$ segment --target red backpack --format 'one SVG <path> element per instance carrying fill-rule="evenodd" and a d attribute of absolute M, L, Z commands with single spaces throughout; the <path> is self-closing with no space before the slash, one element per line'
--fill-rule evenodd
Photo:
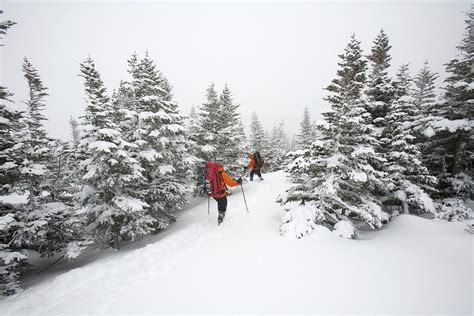
<path fill-rule="evenodd" d="M 218 162 L 206 162 L 204 176 L 205 174 L 205 189 L 207 194 L 211 197 L 217 197 L 222 195 L 223 183 L 222 176 L 218 170 L 219 166 Z"/>

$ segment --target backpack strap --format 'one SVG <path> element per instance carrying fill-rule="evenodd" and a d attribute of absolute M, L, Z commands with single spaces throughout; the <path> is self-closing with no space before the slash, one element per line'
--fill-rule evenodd
<path fill-rule="evenodd" d="M 221 188 L 219 192 L 220 194 L 224 194 L 228 189 L 226 184 L 223 178 L 223 174 L 222 176 L 223 171 L 218 171 L 218 176 L 219 188 Z"/>

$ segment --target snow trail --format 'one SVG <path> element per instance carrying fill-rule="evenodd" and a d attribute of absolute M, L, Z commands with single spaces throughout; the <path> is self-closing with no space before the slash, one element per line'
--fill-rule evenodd
<path fill-rule="evenodd" d="M 227 214 L 223 224 L 217 227 L 217 204 L 212 200 L 209 217 L 205 198 L 182 213 L 177 223 L 163 233 L 149 238 L 146 242 L 155 241 L 137 249 L 123 250 L 39 283 L 20 294 L 0 301 L 0 315 L 14 315 L 104 314 L 108 315 L 154 313 L 336 313 L 433 313 L 470 314 L 472 294 L 472 236 L 464 232 L 465 223 L 449 223 L 402 215 L 379 232 L 363 232 L 360 240 L 341 239 L 325 228 L 319 228 L 314 235 L 298 240 L 285 239 L 279 235 L 279 224 L 284 211 L 273 201 L 289 184 L 283 171 L 264 175 L 265 181 L 244 182 L 244 188 L 249 210 L 247 214 L 240 187 L 235 187 L 229 197 Z"/>

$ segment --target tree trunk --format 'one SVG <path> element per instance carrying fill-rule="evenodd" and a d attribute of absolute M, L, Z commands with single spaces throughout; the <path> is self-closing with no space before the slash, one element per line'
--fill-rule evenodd
<path fill-rule="evenodd" d="M 119 239 L 117 235 L 115 235 L 114 238 L 114 248 L 118 250 L 120 250 L 120 246 Z"/>

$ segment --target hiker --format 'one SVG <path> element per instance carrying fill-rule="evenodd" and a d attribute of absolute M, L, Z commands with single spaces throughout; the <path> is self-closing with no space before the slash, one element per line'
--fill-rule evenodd
<path fill-rule="evenodd" d="M 247 168 L 249 171 L 251 168 L 250 175 L 250 181 L 253 181 L 253 177 L 255 173 L 260 179 L 260 180 L 264 180 L 261 174 L 261 169 L 264 165 L 264 161 L 261 156 L 259 152 L 260 151 L 255 151 L 255 153 L 250 154 L 249 158 L 250 158 Z"/>
<path fill-rule="evenodd" d="M 223 167 L 221 163 L 217 162 L 206 162 L 205 169 L 205 176 L 206 186 L 207 192 L 209 196 L 215 199 L 218 205 L 218 226 L 222 223 L 225 216 L 227 205 L 227 186 L 234 187 L 242 183 L 242 179 L 240 178 L 235 181 L 225 172 Z"/>

